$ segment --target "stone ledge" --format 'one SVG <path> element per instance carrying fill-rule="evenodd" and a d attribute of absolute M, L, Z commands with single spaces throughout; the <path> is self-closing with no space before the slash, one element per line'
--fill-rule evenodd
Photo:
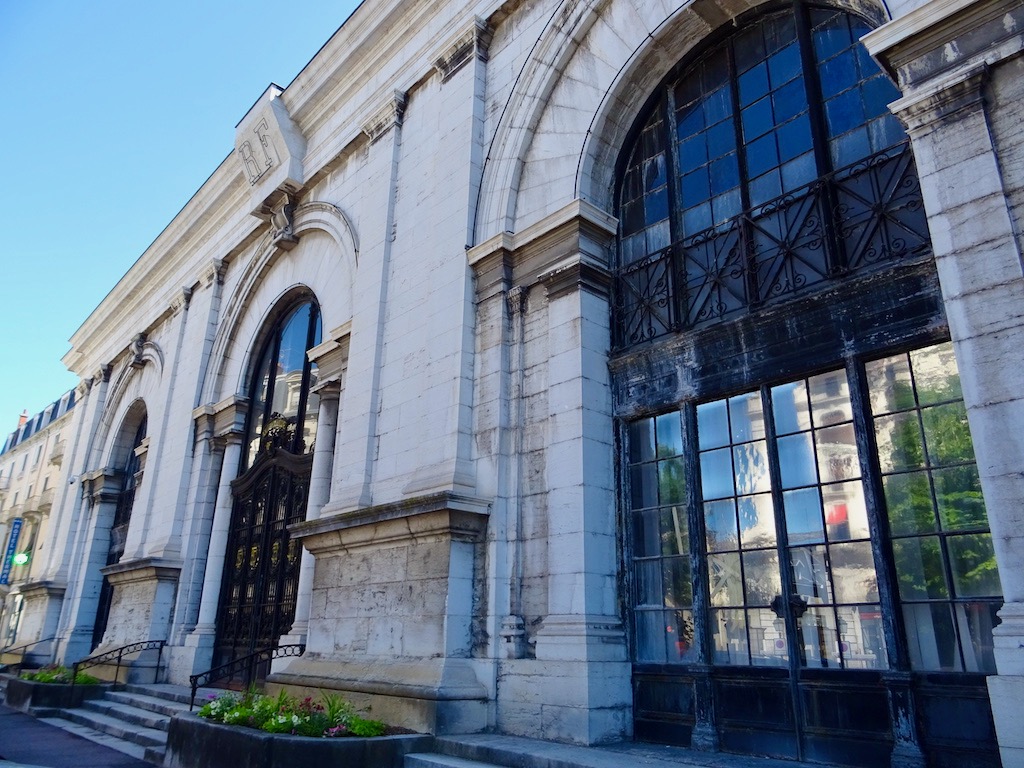
<path fill-rule="evenodd" d="M 294 524 L 288 528 L 290 535 L 299 540 L 312 553 L 328 552 L 334 549 L 347 549 L 410 540 L 448 536 L 455 540 L 477 541 L 486 529 L 489 505 L 486 501 L 478 498 L 443 492 L 328 516 L 322 516 L 317 520 Z"/>

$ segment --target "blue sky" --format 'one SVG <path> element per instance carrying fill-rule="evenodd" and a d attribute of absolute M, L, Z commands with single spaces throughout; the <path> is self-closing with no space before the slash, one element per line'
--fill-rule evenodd
<path fill-rule="evenodd" d="M 0 0 L 0 72 L 4 90 L 0 112 L 0 217 L 4 222 L 0 239 L 0 362 L 0 439 L 15 428 L 22 409 L 35 414 L 78 382 L 61 363 L 70 336 L 233 148 L 234 126 L 271 81 L 286 86 L 355 9 L 355 0 L 309 2 L 194 0 L 146 2 L 115 0 Z"/>

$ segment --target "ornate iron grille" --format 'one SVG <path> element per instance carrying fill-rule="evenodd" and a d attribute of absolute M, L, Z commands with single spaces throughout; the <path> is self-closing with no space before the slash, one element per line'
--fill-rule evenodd
<path fill-rule="evenodd" d="M 287 526 L 304 520 L 312 458 L 310 454 L 297 456 L 281 449 L 272 449 L 259 456 L 253 467 L 233 484 L 235 501 L 219 610 L 216 664 L 227 664 L 260 648 L 275 646 L 293 622 L 302 546 L 288 537 Z"/>
<path fill-rule="evenodd" d="M 830 174 L 793 193 L 784 195 L 653 253 L 619 271 L 613 304 L 617 347 L 622 348 L 733 316 L 825 283 L 930 252 L 930 244 L 919 181 L 909 145 L 904 143 Z"/>

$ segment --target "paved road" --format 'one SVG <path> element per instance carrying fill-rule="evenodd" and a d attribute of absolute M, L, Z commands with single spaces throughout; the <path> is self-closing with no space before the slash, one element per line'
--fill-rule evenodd
<path fill-rule="evenodd" d="M 0 704 L 0 768 L 154 768 L 152 764 L 134 758 L 38 720 L 19 711 Z"/>

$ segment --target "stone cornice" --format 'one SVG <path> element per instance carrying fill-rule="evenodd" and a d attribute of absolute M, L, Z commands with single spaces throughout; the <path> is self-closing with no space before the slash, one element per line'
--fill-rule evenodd
<path fill-rule="evenodd" d="M 483 499 L 445 492 L 368 507 L 350 512 L 322 517 L 316 520 L 298 523 L 287 528 L 294 538 L 302 540 L 305 547 L 315 553 L 332 550 L 342 547 L 348 549 L 363 546 L 378 546 L 389 542 L 445 536 L 458 540 L 478 540 L 486 530 L 490 503 Z"/>
<path fill-rule="evenodd" d="M 976 65 L 976 58 L 989 64 L 1019 52 L 1024 46 L 1024 5 L 1018 0 L 931 0 L 923 5 L 867 34 L 860 40 L 904 90 L 948 72 Z"/>
<path fill-rule="evenodd" d="M 156 557 L 146 557 L 121 562 L 103 567 L 99 570 L 106 576 L 112 585 L 121 585 L 133 582 L 159 580 L 176 580 L 182 569 L 183 563 L 179 561 Z"/>
<path fill-rule="evenodd" d="M 240 436 L 244 431 L 249 401 L 247 397 L 234 394 L 215 404 L 209 404 L 195 408 L 192 413 L 193 419 L 196 425 L 196 440 L 207 438 L 223 438 L 231 436 Z"/>
<path fill-rule="evenodd" d="M 488 60 L 488 49 L 494 32 L 484 19 L 476 17 L 468 27 L 444 43 L 433 57 L 434 66 L 441 77 L 442 82 L 445 82 L 474 57 L 484 61 Z"/>

